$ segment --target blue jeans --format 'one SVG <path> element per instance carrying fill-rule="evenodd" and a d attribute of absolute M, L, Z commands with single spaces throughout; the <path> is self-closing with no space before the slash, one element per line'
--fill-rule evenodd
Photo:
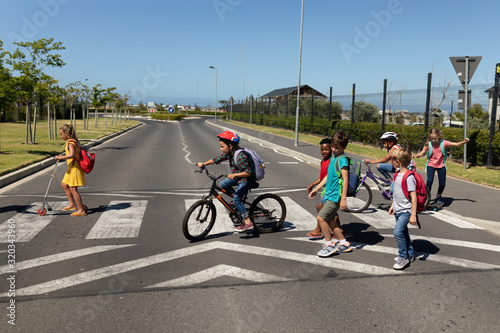
<path fill-rule="evenodd" d="M 429 191 L 431 190 L 434 179 L 435 173 L 437 170 L 439 183 L 437 194 L 440 195 L 443 193 L 446 183 L 446 168 L 444 167 L 440 168 L 436 168 L 429 166 L 427 166 L 427 170 L 426 171 L 427 175 L 427 179 L 426 186 L 428 187 Z"/>
<path fill-rule="evenodd" d="M 243 182 L 238 184 L 237 180 L 227 178 L 220 182 L 220 187 L 225 189 L 229 189 L 230 192 L 233 186 L 238 186 L 234 194 L 233 203 L 240 213 L 240 214 L 244 219 L 250 216 L 248 212 L 242 201 L 242 199 L 248 192 L 251 187 L 255 181 L 251 181 Z"/>
<path fill-rule="evenodd" d="M 398 253 L 399 257 L 407 259 L 414 256 L 414 252 L 410 237 L 409 235 L 408 226 L 407 226 L 409 222 L 411 214 L 410 212 L 404 212 L 395 214 L 396 220 L 396 225 L 394 229 L 394 236 L 397 242 L 399 250 Z"/>
<path fill-rule="evenodd" d="M 394 174 L 396 170 L 392 164 L 393 163 L 380 163 L 377 169 L 383 177 L 387 179 L 387 180 L 391 180 L 392 178 L 392 176 L 389 172 L 393 174 Z"/>

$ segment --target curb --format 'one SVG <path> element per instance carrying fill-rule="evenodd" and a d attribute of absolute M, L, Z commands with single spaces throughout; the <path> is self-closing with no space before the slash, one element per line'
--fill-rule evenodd
<path fill-rule="evenodd" d="M 8 174 L 0 177 L 0 188 L 15 182 L 19 180 L 55 164 L 55 160 L 52 156 L 44 160 L 25 167 Z M 82 146 L 83 148 L 87 150 L 93 147 L 101 144 L 117 136 L 127 132 L 140 126 L 144 125 L 144 123 L 141 123 L 111 134 L 102 138 L 93 141 Z"/>

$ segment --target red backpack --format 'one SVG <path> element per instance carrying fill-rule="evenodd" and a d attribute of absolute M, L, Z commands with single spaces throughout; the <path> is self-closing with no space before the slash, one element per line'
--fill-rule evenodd
<path fill-rule="evenodd" d="M 415 177 L 416 183 L 417 205 L 417 213 L 424 211 L 426 207 L 426 203 L 428 194 L 426 189 L 426 185 L 422 176 L 415 171 L 407 170 L 403 176 L 402 183 L 402 189 L 405 196 L 408 200 L 411 200 L 408 190 L 407 185 L 407 180 L 408 176 L 412 175 Z M 394 175 L 395 180 L 399 172 L 398 170 Z"/>
<path fill-rule="evenodd" d="M 93 169 L 95 161 L 95 154 L 90 152 L 86 150 L 79 146 L 80 150 L 79 165 L 86 174 L 90 173 Z M 67 141 L 71 141 L 78 145 L 76 141 L 72 140 Z"/>

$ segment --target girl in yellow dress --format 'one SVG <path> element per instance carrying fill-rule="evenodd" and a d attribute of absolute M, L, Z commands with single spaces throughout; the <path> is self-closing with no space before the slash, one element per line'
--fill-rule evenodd
<path fill-rule="evenodd" d="M 78 187 L 85 185 L 85 174 L 79 165 L 80 151 L 80 144 L 74 127 L 70 124 L 64 124 L 58 129 L 62 139 L 66 140 L 65 147 L 65 155 L 59 155 L 54 158 L 58 160 L 66 160 L 67 162 L 68 168 L 62 181 L 61 185 L 69 201 L 69 205 L 63 208 L 62 211 L 77 210 L 70 216 L 83 216 L 87 215 L 87 207 L 83 205 L 81 196 L 78 191 Z"/>

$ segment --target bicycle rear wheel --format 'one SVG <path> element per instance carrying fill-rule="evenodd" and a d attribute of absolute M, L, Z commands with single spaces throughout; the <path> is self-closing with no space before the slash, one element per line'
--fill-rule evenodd
<path fill-rule="evenodd" d="M 274 194 L 263 194 L 255 199 L 251 205 L 249 211 L 249 216 L 254 225 L 254 228 L 260 233 L 267 233 L 279 230 L 284 222 L 286 215 L 286 207 L 284 201 L 278 196 Z"/>
<path fill-rule="evenodd" d="M 372 192 L 370 188 L 367 183 L 363 183 L 358 188 L 355 196 L 348 197 L 346 198 L 347 204 L 347 212 L 358 213 L 363 211 L 371 204 L 372 198 Z"/>
<path fill-rule="evenodd" d="M 215 222 L 216 216 L 216 210 L 214 204 L 209 200 L 200 200 L 195 203 L 189 208 L 184 217 L 182 227 L 183 233 L 186 238 L 192 241 L 197 241 L 203 239 L 211 230 Z"/>

